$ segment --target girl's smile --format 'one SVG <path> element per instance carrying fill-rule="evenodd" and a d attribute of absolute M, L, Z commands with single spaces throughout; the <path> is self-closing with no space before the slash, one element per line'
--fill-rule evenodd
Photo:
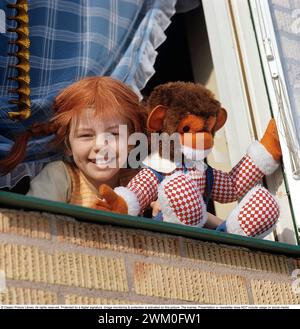
<path fill-rule="evenodd" d="M 112 120 L 111 118 L 104 118 L 101 120 L 95 120 L 94 112 L 94 108 L 87 108 L 76 124 L 71 128 L 69 140 L 72 154 L 74 162 L 91 184 L 98 188 L 101 183 L 106 183 L 114 176 L 118 173 L 120 167 L 125 163 L 128 154 L 127 147 L 127 129 L 124 130 L 120 129 L 120 125 L 126 125 L 126 120 L 120 117 L 116 117 Z"/>

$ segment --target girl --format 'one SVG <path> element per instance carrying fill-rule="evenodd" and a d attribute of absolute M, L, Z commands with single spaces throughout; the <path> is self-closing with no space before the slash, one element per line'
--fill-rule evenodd
<path fill-rule="evenodd" d="M 53 142 L 55 146 L 64 146 L 65 154 L 72 158 L 72 162 L 62 161 L 56 161 L 45 166 L 43 170 L 32 180 L 28 195 L 55 201 L 61 201 L 88 207 L 93 207 L 97 201 L 98 187 L 104 183 L 112 187 L 126 184 L 126 180 L 130 180 L 130 171 L 121 168 L 126 161 L 128 155 L 127 148 L 127 136 L 132 133 L 143 131 L 144 114 L 137 95 L 131 89 L 121 82 L 109 77 L 88 77 L 72 84 L 61 92 L 54 100 L 54 116 L 49 123 L 35 125 L 28 131 L 18 137 L 8 157 L 0 162 L 0 168 L 2 172 L 8 172 L 24 159 L 27 142 L 30 138 L 54 133 L 55 137 Z M 120 124 L 128 128 L 119 129 Z M 108 142 L 109 137 L 113 137 L 112 142 Z"/>

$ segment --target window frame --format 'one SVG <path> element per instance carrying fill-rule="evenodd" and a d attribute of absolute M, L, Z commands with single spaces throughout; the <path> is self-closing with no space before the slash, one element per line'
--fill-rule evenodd
<path fill-rule="evenodd" d="M 276 97 L 276 93 L 273 86 L 272 75 L 277 74 L 281 80 L 283 93 L 288 95 L 284 72 L 280 57 L 279 50 L 276 38 L 270 10 L 269 4 L 266 0 L 259 2 L 256 0 L 248 0 L 251 11 L 254 26 L 255 26 L 257 41 L 261 56 L 261 61 L 272 110 L 278 127 L 282 127 L 278 102 Z M 300 205 L 297 199 L 300 188 L 300 180 L 293 179 L 292 165 L 291 163 L 290 152 L 287 146 L 287 143 L 283 134 L 279 134 L 280 141 L 283 155 L 283 159 L 284 169 L 283 173 L 284 177 L 284 182 L 286 186 L 285 192 L 288 198 L 292 214 L 292 222 L 284 222 L 285 225 L 280 228 L 281 230 L 294 228 L 297 240 L 299 245 L 300 234 Z M 271 51 L 275 59 L 268 62 L 267 57 L 266 49 L 264 45 L 264 41 L 261 36 L 261 32 L 259 20 L 259 14 L 258 9 L 261 10 L 263 21 L 267 31 L 266 39 L 269 39 Z M 291 111 L 291 106 L 288 96 L 284 101 L 284 109 L 287 113 Z M 261 8 L 256 8 L 258 4 Z"/>
<path fill-rule="evenodd" d="M 261 61 L 262 51 L 256 37 L 252 14 L 249 1 L 234 1 L 202 0 L 208 33 L 221 103 L 228 110 L 228 121 L 225 126 L 225 131 L 231 164 L 237 163 L 245 153 L 252 140 L 261 138 L 272 114 L 276 117 L 276 102 L 269 98 L 270 88 L 266 81 L 265 71 Z M 294 209 L 287 191 L 286 181 L 282 179 L 284 173 L 280 170 L 266 179 L 268 189 L 276 195 L 282 211 L 275 233 L 279 241 L 294 244 L 299 244 L 299 239 L 293 213 Z M 243 121 L 243 134 L 239 132 Z M 274 241 L 273 233 L 267 237 Z M 284 149 L 284 161 L 287 156 Z"/>
<path fill-rule="evenodd" d="M 239 58 L 236 47 L 228 5 L 227 1 L 207 0 L 202 0 L 206 18 L 211 17 L 207 21 L 209 36 L 218 83 L 221 100 L 225 107 L 237 115 L 231 117 L 226 125 L 226 132 L 228 143 L 230 147 L 230 159 L 232 163 L 238 162 L 252 140 L 254 132 L 248 110 L 249 105 L 245 93 Z M 300 247 L 284 243 L 265 240 L 218 232 L 217 231 L 163 222 L 158 222 L 147 218 L 116 214 L 69 204 L 36 198 L 8 192 L 0 191 L 0 205 L 4 208 L 20 209 L 58 214 L 75 218 L 81 221 L 114 225 L 135 229 L 142 229 L 192 238 L 198 240 L 225 244 L 280 254 L 300 256 Z M 240 122 L 246 122 L 247 128 L 239 135 Z M 261 122 L 266 121 L 270 114 Z M 260 135 L 262 130 L 258 127 Z"/>
<path fill-rule="evenodd" d="M 0 191 L 0 205 L 2 209 L 6 208 L 11 208 L 19 210 L 45 212 L 72 217 L 80 221 L 104 225 L 114 225 L 134 229 L 140 229 L 190 238 L 198 240 L 218 243 L 222 243 L 233 246 L 244 247 L 255 250 L 259 250 L 278 254 L 282 254 L 300 257 L 300 247 L 284 243 L 265 240 L 257 238 L 247 237 L 217 231 L 213 230 L 163 222 L 154 221 L 148 218 L 125 215 L 118 214 L 70 204 L 42 199 L 10 192 Z"/>

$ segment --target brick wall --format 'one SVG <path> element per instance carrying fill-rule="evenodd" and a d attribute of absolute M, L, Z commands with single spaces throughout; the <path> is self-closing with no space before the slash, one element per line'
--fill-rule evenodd
<path fill-rule="evenodd" d="M 300 260 L 261 252 L 254 252 L 244 248 L 231 247 L 179 237 L 139 230 L 119 228 L 115 226 L 89 224 L 76 221 L 70 218 L 44 213 L 19 211 L 0 209 L 0 269 L 5 273 L 7 289 L 0 294 L 0 303 L 5 304 L 189 304 L 300 304 L 300 294 L 293 294 L 291 273 L 296 268 L 300 268 Z"/>

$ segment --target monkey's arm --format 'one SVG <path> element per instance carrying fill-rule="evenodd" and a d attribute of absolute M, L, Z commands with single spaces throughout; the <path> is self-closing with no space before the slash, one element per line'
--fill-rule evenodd
<path fill-rule="evenodd" d="M 157 200 L 157 193 L 159 182 L 157 178 L 154 173 L 150 170 L 145 168 L 140 171 L 135 177 L 133 177 L 126 187 L 118 187 L 113 190 L 105 184 L 101 185 L 99 189 L 100 196 L 103 196 L 104 201 L 99 200 L 95 208 L 120 213 L 127 214 L 135 216 L 143 212 L 146 207 L 153 201 Z"/>
<path fill-rule="evenodd" d="M 214 169 L 214 185 L 212 193 L 212 198 L 216 201 L 223 203 L 235 201 L 239 199 L 262 179 L 266 175 L 270 175 L 278 168 L 281 157 L 281 150 L 275 122 L 272 118 L 263 137 L 260 142 L 256 141 L 249 146 L 247 153 L 247 155 L 243 157 L 241 161 L 228 173 L 223 172 Z"/>
<path fill-rule="evenodd" d="M 224 172 L 219 170 L 213 169 L 214 178 L 214 182 L 212 191 L 211 196 L 213 200 L 222 203 L 227 203 L 235 201 L 239 199 L 248 191 L 253 187 L 263 178 L 264 174 L 255 163 L 249 155 L 245 155 L 242 159 L 229 173 Z"/>

